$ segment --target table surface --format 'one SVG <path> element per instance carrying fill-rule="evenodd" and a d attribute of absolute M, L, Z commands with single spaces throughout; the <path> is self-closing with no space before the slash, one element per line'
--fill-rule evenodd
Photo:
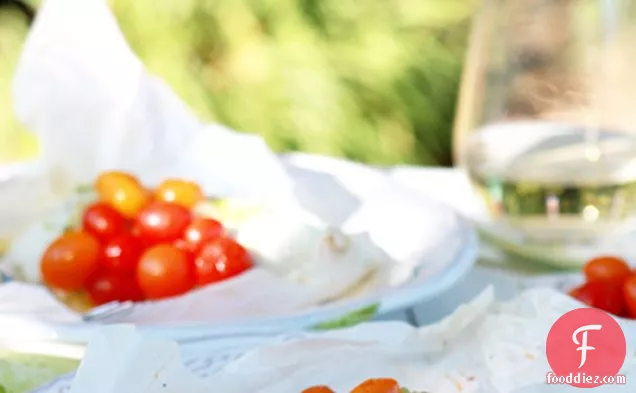
<path fill-rule="evenodd" d="M 546 281 L 554 280 L 563 275 L 569 279 L 573 276 L 569 274 L 557 273 L 553 271 L 547 271 L 543 268 L 528 265 L 525 270 L 521 270 L 513 264 L 506 264 L 502 261 L 490 257 L 482 256 L 473 269 L 458 283 L 441 295 L 433 300 L 421 303 L 411 309 L 382 316 L 377 320 L 403 320 L 420 326 L 436 322 L 453 312 L 456 308 L 472 299 L 489 286 L 493 286 L 497 300 L 508 300 L 515 296 L 531 280 L 542 279 Z"/>

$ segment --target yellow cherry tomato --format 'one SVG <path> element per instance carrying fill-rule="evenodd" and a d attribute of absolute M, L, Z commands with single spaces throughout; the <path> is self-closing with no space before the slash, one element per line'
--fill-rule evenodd
<path fill-rule="evenodd" d="M 99 196 L 102 201 L 109 204 L 121 214 L 126 217 L 131 219 L 135 217 L 141 209 L 147 205 L 150 200 L 150 196 L 148 192 L 134 176 L 124 172 L 110 171 L 100 175 L 96 181 L 95 187 Z"/>
<path fill-rule="evenodd" d="M 203 193 L 199 186 L 195 183 L 183 180 L 173 179 L 169 179 L 162 182 L 155 192 L 155 199 L 160 201 L 178 204 L 187 208 L 193 208 L 198 203 L 204 199 Z"/>

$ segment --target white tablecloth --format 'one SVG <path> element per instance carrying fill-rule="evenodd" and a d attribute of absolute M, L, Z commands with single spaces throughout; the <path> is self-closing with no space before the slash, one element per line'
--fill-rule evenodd
<path fill-rule="evenodd" d="M 533 262 L 512 265 L 504 254 L 482 242 L 480 249 L 480 258 L 475 267 L 465 278 L 439 298 L 414 307 L 412 314 L 401 312 L 383 316 L 381 320 L 405 319 L 420 325 L 434 322 L 449 314 L 456 308 L 474 297 L 487 286 L 492 285 L 499 299 L 509 299 L 519 292 L 521 288 L 536 282 L 555 282 L 572 279 L 571 275 L 548 273 L 536 273 L 529 275 L 528 271 L 542 271 L 540 267 L 529 265 Z M 471 187 L 466 174 L 459 169 L 414 167 L 398 167 L 389 172 L 399 182 L 428 197 L 450 205 L 466 217 L 478 217 L 484 211 L 480 201 Z"/>

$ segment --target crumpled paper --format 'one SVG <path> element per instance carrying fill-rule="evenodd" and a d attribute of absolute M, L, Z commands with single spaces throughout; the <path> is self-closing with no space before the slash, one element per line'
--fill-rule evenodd
<path fill-rule="evenodd" d="M 147 72 L 131 50 L 104 0 L 49 0 L 44 2 L 26 44 L 14 78 L 14 106 L 19 119 L 27 129 L 37 134 L 42 146 L 41 156 L 46 169 L 60 177 L 59 181 L 69 185 L 90 184 L 98 172 L 109 169 L 120 169 L 142 174 L 145 182 L 156 183 L 167 176 L 189 178 L 199 183 L 210 195 L 231 196 L 238 194 L 259 197 L 268 194 L 280 197 L 290 190 L 290 180 L 279 162 L 260 137 L 233 132 L 219 125 L 205 125 L 194 115 L 165 83 Z"/>
<path fill-rule="evenodd" d="M 336 299 L 375 269 L 374 280 L 366 280 L 359 292 L 348 294 L 358 300 L 398 286 L 414 278 L 414 268 L 424 266 L 418 279 L 419 285 L 426 285 L 426 277 L 433 277 L 444 269 L 462 251 L 464 235 L 461 222 L 451 210 L 410 196 L 398 189 L 365 197 L 360 205 L 337 233 L 348 249 L 343 255 L 323 241 L 320 227 L 307 226 L 302 222 L 292 222 L 288 232 L 283 230 L 281 216 L 274 212 L 271 219 L 255 225 L 261 229 L 246 225 L 246 234 L 257 242 L 253 243 L 238 229 L 238 236 L 255 254 L 261 266 L 223 283 L 212 285 L 173 299 L 139 304 L 131 311 L 115 315 L 101 322 L 131 322 L 143 324 L 156 324 L 194 322 L 225 323 L 252 321 L 257 318 L 290 316 L 302 311 L 307 311 L 328 300 Z M 0 316 L 9 314 L 38 319 L 44 322 L 71 323 L 81 322 L 81 315 L 68 310 L 63 304 L 54 300 L 52 294 L 35 284 L 14 282 L 0 285 Z M 4 260 L 5 265 L 25 267 L 36 277 L 38 273 L 38 254 L 56 234 L 47 232 L 46 226 L 56 220 L 51 220 L 33 228 L 24 238 L 18 238 Z M 19 333 L 12 329 L 6 332 L 0 323 L 0 335 L 11 335 Z M 268 262 L 259 259 L 259 251 L 267 251 Z M 301 217 L 290 210 L 281 212 L 288 216 Z M 407 234 L 399 228 L 410 228 Z M 273 245 L 277 247 L 272 250 L 267 249 Z M 264 241 L 258 240 L 261 233 Z"/>
<path fill-rule="evenodd" d="M 264 346 L 246 355 L 205 379 L 194 376 L 177 359 L 177 349 L 168 342 L 156 341 L 152 344 L 128 327 L 115 327 L 98 332 L 88 348 L 69 393 L 96 393 L 142 392 L 147 393 L 225 391 L 236 393 L 292 393 L 316 384 L 327 384 L 338 392 L 347 392 L 360 381 L 373 377 L 394 377 L 411 390 L 439 393 L 506 393 L 566 391 L 578 391 L 566 386 L 550 386 L 545 383 L 546 374 L 550 369 L 545 354 L 545 340 L 550 327 L 564 313 L 581 306 L 576 301 L 551 289 L 539 288 L 526 291 L 511 301 L 503 303 L 494 302 L 492 289 L 488 289 L 471 302 L 460 307 L 452 315 L 433 325 L 417 328 L 398 322 L 368 323 L 349 329 L 309 335 L 305 338 Z M 636 339 L 633 322 L 619 320 L 627 338 L 628 356 L 620 373 L 627 376 L 627 385 L 605 386 L 595 389 L 604 392 L 624 391 L 630 387 L 630 377 L 636 374 Z M 102 388 L 106 378 L 113 383 L 107 389 Z M 107 367 L 114 364 L 125 364 L 118 370 Z"/>
<path fill-rule="evenodd" d="M 258 136 L 237 133 L 219 125 L 203 124 L 184 104 L 166 84 L 146 71 L 125 40 L 105 0 L 48 0 L 43 3 L 29 35 L 15 74 L 13 89 L 13 106 L 19 120 L 25 128 L 37 135 L 41 148 L 38 160 L 2 166 L 0 170 L 0 203 L 11 208 L 0 211 L 0 238 L 11 238 L 41 214 L 64 198 L 80 184 L 91 184 L 96 174 L 107 169 L 128 170 L 141 175 L 144 181 L 153 184 L 168 176 L 188 178 L 198 182 L 209 195 L 224 196 L 238 195 L 278 200 L 288 197 L 291 192 L 291 180 L 279 161 Z"/>
<path fill-rule="evenodd" d="M 424 261 L 431 263 L 430 271 L 434 273 L 450 260 L 460 247 L 457 218 L 451 210 L 423 201 L 395 183 L 381 171 L 341 160 L 297 154 L 280 158 L 270 151 L 259 136 L 237 133 L 220 125 L 205 124 L 194 115 L 166 84 L 146 71 L 127 43 L 105 0 L 48 0 L 43 3 L 28 38 L 16 72 L 14 84 L 14 106 L 20 122 L 39 137 L 42 151 L 38 160 L 6 171 L 6 182 L 0 176 L 0 200 L 12 208 L 0 211 L 0 222 L 12 223 L 0 229 L 0 235 L 16 239 L 2 266 L 22 266 L 28 278 L 36 282 L 39 274 L 38 261 L 41 251 L 63 227 L 45 228 L 44 217 L 52 211 L 59 225 L 65 217 L 56 208 L 69 205 L 77 186 L 88 184 L 103 170 L 118 169 L 134 172 L 146 184 L 155 184 L 167 177 L 179 177 L 197 181 L 210 196 L 250 199 L 271 206 L 302 209 L 319 218 L 322 228 L 336 227 L 352 236 L 369 238 L 383 251 L 374 253 L 394 262 L 400 272 L 386 274 L 388 283 L 379 283 L 383 289 L 405 278 L 411 267 Z M 335 294 L 326 292 L 328 280 L 315 280 L 317 288 L 307 288 L 281 279 L 268 271 L 255 269 L 236 280 L 189 294 L 185 297 L 143 306 L 134 313 L 110 321 L 152 323 L 183 321 L 227 321 L 256 316 L 274 316 L 306 309 Z M 28 308 L 30 317 L 47 321 L 74 323 L 82 319 L 80 315 L 53 301 L 50 294 L 34 285 L 15 283 L 0 287 L 0 313 L 23 316 Z M 339 276 L 341 289 L 353 283 L 364 271 L 360 269 L 350 269 Z M 175 314 L 164 311 L 171 303 L 182 312 Z M 204 307 L 208 297 L 214 297 L 217 307 Z M 321 243 L 319 239 L 310 243 L 314 254 Z M 11 294 L 22 293 L 20 300 Z"/>

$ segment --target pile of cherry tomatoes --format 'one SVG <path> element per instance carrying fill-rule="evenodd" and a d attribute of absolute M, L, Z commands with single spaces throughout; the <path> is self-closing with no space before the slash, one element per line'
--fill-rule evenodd
<path fill-rule="evenodd" d="M 583 272 L 586 280 L 584 284 L 571 290 L 570 295 L 589 306 L 600 309 L 617 316 L 628 318 L 636 318 L 636 272 L 631 270 L 628 264 L 622 259 L 615 257 L 608 256 L 595 258 L 587 262 L 583 268 Z"/>
<path fill-rule="evenodd" d="M 195 215 L 192 209 L 205 197 L 196 183 L 176 179 L 166 180 L 154 190 L 146 188 L 131 174 L 113 171 L 101 174 L 95 183 L 98 200 L 83 211 L 81 223 L 77 228 L 71 228 L 51 243 L 42 255 L 40 267 L 44 283 L 51 288 L 68 293 L 79 292 L 87 293 L 93 305 L 99 305 L 113 301 L 140 301 L 166 298 L 183 294 L 196 287 L 218 282 L 237 275 L 252 267 L 252 261 L 249 252 L 226 233 L 222 224 L 213 219 Z"/>
<path fill-rule="evenodd" d="M 401 393 L 405 392 L 408 393 L 406 389 L 400 388 L 400 386 L 396 380 L 389 378 L 373 378 L 366 380 L 354 388 L 350 393 Z M 305 389 L 300 393 L 335 393 L 335 391 L 324 385 L 320 385 Z"/>

